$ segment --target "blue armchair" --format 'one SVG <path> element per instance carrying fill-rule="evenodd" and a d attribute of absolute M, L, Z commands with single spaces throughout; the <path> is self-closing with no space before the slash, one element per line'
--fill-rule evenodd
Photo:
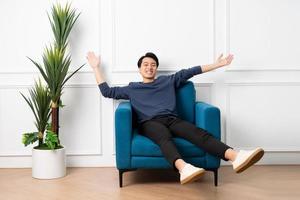
<path fill-rule="evenodd" d="M 122 176 L 124 172 L 134 170 L 141 168 L 172 168 L 172 167 L 163 156 L 158 145 L 154 143 L 149 139 L 139 134 L 137 129 L 135 115 L 132 109 L 130 102 L 121 102 L 117 108 L 115 114 L 116 154 L 116 164 L 119 171 L 119 186 L 122 187 Z M 190 122 L 195 123 L 196 126 L 205 129 L 215 137 L 220 140 L 220 110 L 214 106 L 201 102 L 195 102 L 195 89 L 192 82 L 188 81 L 178 89 L 176 93 L 177 103 L 177 109 L 179 117 Z M 220 159 L 211 155 L 184 139 L 175 137 L 174 142 L 185 161 L 186 161 L 196 166 L 201 167 L 214 172 L 214 183 L 216 187 L 218 183 L 218 169 L 220 166 Z"/>

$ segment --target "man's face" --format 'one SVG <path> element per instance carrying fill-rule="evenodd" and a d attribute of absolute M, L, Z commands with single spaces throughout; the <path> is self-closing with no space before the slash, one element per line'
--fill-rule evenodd
<path fill-rule="evenodd" d="M 154 59 L 153 59 L 149 57 L 144 57 L 146 58 L 143 58 L 141 66 L 139 69 L 140 73 L 141 74 L 143 78 L 150 79 L 154 79 L 157 71 L 157 65 Z"/>

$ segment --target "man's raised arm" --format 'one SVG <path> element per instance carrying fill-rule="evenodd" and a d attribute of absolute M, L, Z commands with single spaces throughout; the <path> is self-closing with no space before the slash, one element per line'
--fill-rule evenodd
<path fill-rule="evenodd" d="M 233 59 L 233 55 L 231 54 L 230 53 L 227 57 L 223 58 L 223 54 L 221 54 L 218 58 L 215 63 L 206 65 L 203 65 L 201 66 L 202 72 L 203 73 L 214 70 L 215 69 L 231 64 L 231 63 Z"/>
<path fill-rule="evenodd" d="M 223 66 L 229 65 L 233 59 L 233 55 L 231 54 L 230 53 L 227 57 L 223 58 L 223 54 L 221 54 L 215 62 L 216 63 L 205 65 L 192 67 L 187 69 L 183 69 L 177 72 L 173 75 L 170 76 L 173 78 L 176 87 L 180 87 L 181 84 L 185 82 L 189 79 L 196 75 L 210 71 L 219 68 Z"/>
<path fill-rule="evenodd" d="M 95 77 L 98 85 L 104 82 L 105 82 L 102 72 L 100 68 L 100 56 L 97 56 L 93 53 L 95 52 L 88 52 L 87 57 L 86 57 L 88 61 L 89 65 L 90 65 L 94 72 Z"/>
<path fill-rule="evenodd" d="M 95 77 L 99 88 L 103 96 L 106 97 L 116 99 L 129 99 L 129 93 L 128 86 L 122 87 L 109 87 L 109 86 L 106 82 L 103 76 L 100 65 L 100 56 L 97 56 L 93 53 L 95 52 L 88 52 L 87 57 L 86 57 L 90 66 L 91 66 L 94 72 Z"/>

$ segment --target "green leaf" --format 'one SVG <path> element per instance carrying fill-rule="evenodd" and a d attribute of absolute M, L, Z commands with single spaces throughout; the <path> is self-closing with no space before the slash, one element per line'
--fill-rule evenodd
<path fill-rule="evenodd" d="M 57 134 L 56 134 L 50 130 L 47 130 L 46 133 L 45 142 L 47 146 L 51 149 L 55 149 L 58 145 L 58 139 Z"/>
<path fill-rule="evenodd" d="M 50 96 L 48 92 L 48 88 L 43 86 L 40 80 L 39 81 L 35 83 L 34 87 L 31 89 L 29 89 L 30 97 L 31 98 L 27 98 L 21 93 L 22 96 L 25 100 L 31 109 L 34 115 L 35 119 L 35 124 L 39 132 L 43 133 L 45 130 L 48 121 L 50 116 L 50 104 L 51 100 Z"/>
<path fill-rule="evenodd" d="M 25 146 L 29 146 L 27 145 L 32 144 L 38 140 L 38 132 L 34 132 L 30 133 L 24 133 L 22 138 L 22 142 Z"/>
<path fill-rule="evenodd" d="M 63 105 L 61 98 L 59 101 L 59 105 L 58 103 L 59 107 L 65 107 L 65 105 Z"/>
<path fill-rule="evenodd" d="M 49 84 L 48 82 L 48 78 L 44 70 L 41 66 L 41 65 L 36 62 L 30 58 L 28 57 L 27 57 L 38 69 L 42 75 L 45 81 Z"/>
<path fill-rule="evenodd" d="M 46 128 L 47 132 L 49 129 L 50 131 L 52 126 L 51 123 L 47 123 Z"/>
<path fill-rule="evenodd" d="M 76 73 L 86 64 L 81 65 L 78 69 L 77 69 L 70 75 L 67 77 L 63 83 L 63 85 Z"/>
<path fill-rule="evenodd" d="M 76 10 L 74 9 L 71 10 L 71 4 L 67 4 L 63 7 L 59 4 L 53 5 L 52 7 L 51 18 L 48 13 L 48 15 L 55 40 L 55 46 L 56 46 L 60 49 L 64 49 L 67 45 L 68 41 L 68 37 L 72 29 L 80 14 L 76 14 Z"/>

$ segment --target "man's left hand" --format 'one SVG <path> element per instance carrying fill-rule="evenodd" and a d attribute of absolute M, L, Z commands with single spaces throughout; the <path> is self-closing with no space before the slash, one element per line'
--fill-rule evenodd
<path fill-rule="evenodd" d="M 229 54 L 227 57 L 223 58 L 223 54 L 221 54 L 218 58 L 215 63 L 218 67 L 221 67 L 231 64 L 231 63 L 233 59 L 233 54 Z"/>

